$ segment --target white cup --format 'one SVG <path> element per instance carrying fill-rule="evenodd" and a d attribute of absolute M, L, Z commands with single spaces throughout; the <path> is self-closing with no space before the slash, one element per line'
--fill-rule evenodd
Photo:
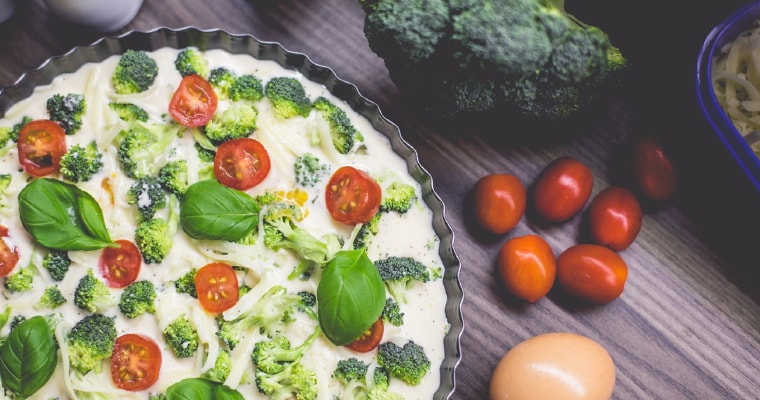
<path fill-rule="evenodd" d="M 101 32 L 110 32 L 115 31 L 123 27 L 133 19 L 141 7 L 143 0 L 44 0 L 50 10 L 61 18 L 71 22 L 90 27 Z"/>

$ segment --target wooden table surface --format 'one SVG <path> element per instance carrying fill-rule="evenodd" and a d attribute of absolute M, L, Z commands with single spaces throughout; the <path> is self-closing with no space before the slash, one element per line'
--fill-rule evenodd
<path fill-rule="evenodd" d="M 577 1 L 567 6 L 578 16 L 605 29 L 634 63 L 623 87 L 587 116 L 558 124 L 514 121 L 475 125 L 442 124 L 419 115 L 404 104 L 381 59 L 371 52 L 363 35 L 363 12 L 355 0 L 146 0 L 136 18 L 118 33 L 162 27 L 222 28 L 231 33 L 252 34 L 261 40 L 281 42 L 288 50 L 306 53 L 314 62 L 331 67 L 338 76 L 357 85 L 362 94 L 378 104 L 386 116 L 400 126 L 403 137 L 418 150 L 421 163 L 433 175 L 434 187 L 446 205 L 446 216 L 455 233 L 455 248 L 461 261 L 460 279 L 466 294 L 462 309 L 466 326 L 461 339 L 462 360 L 456 371 L 456 388 L 452 399 L 487 399 L 490 373 L 505 351 L 524 339 L 546 332 L 569 331 L 589 336 L 603 345 L 612 354 L 618 370 L 614 399 L 760 399 L 760 292 L 759 288 L 760 197 L 734 164 L 697 109 L 693 84 L 695 58 L 708 29 L 743 3 L 739 1 L 692 3 L 686 8 L 670 2 Z M 645 133 L 657 134 L 667 146 L 680 174 L 677 197 L 663 206 L 648 209 L 637 242 L 621 253 L 631 269 L 623 296 L 609 304 L 596 307 L 576 305 L 556 291 L 535 304 L 522 303 L 506 295 L 496 275 L 495 260 L 499 247 L 507 237 L 533 232 L 545 236 L 557 254 L 579 240 L 580 216 L 562 225 L 544 225 L 527 216 L 511 234 L 497 237 L 485 235 L 471 222 L 469 204 L 472 186 L 487 173 L 511 172 L 528 185 L 548 162 L 562 155 L 576 156 L 594 171 L 594 193 L 616 181 L 616 162 L 630 137 Z M 14 17 L 0 26 L 0 88 L 11 86 L 22 73 L 78 45 L 89 44 L 103 35 L 62 21 L 51 15 L 42 0 L 19 0 Z"/>

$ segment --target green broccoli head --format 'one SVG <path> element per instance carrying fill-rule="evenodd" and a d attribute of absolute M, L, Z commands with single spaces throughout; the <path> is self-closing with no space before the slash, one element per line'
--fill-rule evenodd
<path fill-rule="evenodd" d="M 5 148 L 9 143 L 17 141 L 19 133 L 22 127 L 32 121 L 32 117 L 24 116 L 21 121 L 11 127 L 0 127 L 0 149 Z"/>
<path fill-rule="evenodd" d="M 209 64 L 203 53 L 198 48 L 192 47 L 186 47 L 178 52 L 174 64 L 177 70 L 183 77 L 186 76 L 196 74 L 206 78 L 210 72 Z"/>
<path fill-rule="evenodd" d="M 156 288 L 151 281 L 144 280 L 140 280 L 132 283 L 125 288 L 120 297 L 118 306 L 123 315 L 129 318 L 135 318 L 145 313 L 153 313 L 155 310 L 155 300 L 157 296 Z"/>
<path fill-rule="evenodd" d="M 189 185 L 187 161 L 183 159 L 178 160 L 173 160 L 168 162 L 159 170 L 158 179 L 162 187 L 168 192 L 180 197 L 182 196 Z"/>
<path fill-rule="evenodd" d="M 406 213 L 413 205 L 417 198 L 416 190 L 414 186 L 410 184 L 395 181 L 384 189 L 380 207 L 380 211 L 389 212 Z"/>
<path fill-rule="evenodd" d="M 75 289 L 73 301 L 75 305 L 79 308 L 93 313 L 100 312 L 109 308 L 117 303 L 117 299 L 105 283 L 96 277 L 90 268 L 87 273 L 80 279 Z"/>
<path fill-rule="evenodd" d="M 60 173 L 66 179 L 73 182 L 83 182 L 88 181 L 96 174 L 102 170 L 104 164 L 102 154 L 98 148 L 95 140 L 83 146 L 79 144 L 75 144 L 70 147 L 67 153 L 63 155 L 60 161 Z"/>
<path fill-rule="evenodd" d="M 311 153 L 304 153 L 296 158 L 294 165 L 296 183 L 305 187 L 313 187 L 330 173 L 330 166 Z"/>
<path fill-rule="evenodd" d="M 131 122 L 136 121 L 145 122 L 149 119 L 149 115 L 146 110 L 132 103 L 127 103 L 109 102 L 109 108 L 116 112 L 120 119 L 127 122 Z"/>
<path fill-rule="evenodd" d="M 408 341 L 403 347 L 391 342 L 384 342 L 379 345 L 377 357 L 379 365 L 387 370 L 390 376 L 398 378 L 411 385 L 416 385 L 420 383 L 431 367 L 431 363 L 425 352 L 423 347 L 412 341 Z"/>
<path fill-rule="evenodd" d="M 43 268 L 47 270 L 54 281 L 61 282 L 68 271 L 71 264 L 71 260 L 68 255 L 69 252 L 57 250 L 50 250 L 44 257 L 42 263 Z"/>
<path fill-rule="evenodd" d="M 276 251 L 280 249 L 289 249 L 297 253 L 301 258 L 321 264 L 327 263 L 341 247 L 339 239 L 331 235 L 318 239 L 306 230 L 298 226 L 297 222 L 303 218 L 302 212 L 298 206 L 289 202 L 275 202 L 267 206 L 263 216 L 264 244 L 268 248 Z"/>
<path fill-rule="evenodd" d="M 288 77 L 276 77 L 269 80 L 265 86 L 265 94 L 272 103 L 275 114 L 280 118 L 285 119 L 297 116 L 305 117 L 310 113 L 312 105 L 311 101 L 308 97 L 302 84 L 296 78 Z"/>
<path fill-rule="evenodd" d="M 271 398 L 294 398 L 298 400 L 314 400 L 317 395 L 317 389 L 316 374 L 300 363 L 301 358 L 321 332 L 318 327 L 300 346 L 292 347 L 286 336 L 278 335 L 271 339 L 257 342 L 252 353 L 252 361 L 256 365 L 255 382 L 259 391 Z"/>
<path fill-rule="evenodd" d="M 208 81 L 214 88 L 218 96 L 225 98 L 229 96 L 229 90 L 233 83 L 236 81 L 237 77 L 232 71 L 225 67 L 218 67 L 210 70 Z"/>
<path fill-rule="evenodd" d="M 197 272 L 197 268 L 193 268 L 173 282 L 177 293 L 187 294 L 194 298 L 197 298 L 197 292 L 195 284 L 195 277 Z"/>
<path fill-rule="evenodd" d="M 373 237 L 379 232 L 379 226 L 380 220 L 383 214 L 381 213 L 376 213 L 370 220 L 361 225 L 354 239 L 353 244 L 353 249 L 367 248 L 371 242 Z"/>
<path fill-rule="evenodd" d="M 164 328 L 162 332 L 167 344 L 176 356 L 180 358 L 185 358 L 192 357 L 198 348 L 199 344 L 199 337 L 196 329 L 187 317 L 183 315 L 173 320 Z"/>
<path fill-rule="evenodd" d="M 5 279 L 4 285 L 7 290 L 11 292 L 24 292 L 32 290 L 36 273 L 36 269 L 34 265 L 30 264 L 29 265 L 19 268 L 12 274 L 7 276 Z"/>
<path fill-rule="evenodd" d="M 237 101 L 230 104 L 228 108 L 216 112 L 205 126 L 204 131 L 207 137 L 213 144 L 218 145 L 226 141 L 239 138 L 247 137 L 257 128 L 257 123 L 258 111 L 252 103 L 247 101 Z"/>
<path fill-rule="evenodd" d="M 341 154 L 348 154 L 355 144 L 359 135 L 357 130 L 344 110 L 333 103 L 325 97 L 318 97 L 313 104 L 313 108 L 318 111 L 329 124 L 330 134 L 334 148 Z"/>
<path fill-rule="evenodd" d="M 101 314 L 91 314 L 86 316 L 76 324 L 68 334 L 66 339 L 71 367 L 84 374 L 92 370 L 100 371 L 102 361 L 110 357 L 112 353 L 117 335 L 114 318 L 105 316 Z"/>
<path fill-rule="evenodd" d="M 350 357 L 350 358 L 339 360 L 335 369 L 331 376 L 346 386 L 349 382 L 355 382 L 365 384 L 366 382 L 366 376 L 370 365 L 354 357 Z"/>
<path fill-rule="evenodd" d="M 129 129 L 121 133 L 118 138 L 117 157 L 122 169 L 127 176 L 136 179 L 147 175 L 155 176 L 162 165 L 161 160 L 165 159 L 167 152 L 177 135 L 177 126 L 173 124 L 155 124 L 139 122 L 131 123 Z"/>
<path fill-rule="evenodd" d="M 214 366 L 201 374 L 201 378 L 208 379 L 215 382 L 224 383 L 228 376 L 232 368 L 232 360 L 229 351 L 221 349 L 215 361 Z"/>
<path fill-rule="evenodd" d="M 50 119 L 59 123 L 68 136 L 77 132 L 82 127 L 82 120 L 86 107 L 85 97 L 81 94 L 71 93 L 66 95 L 55 94 L 47 100 L 46 107 Z"/>
<path fill-rule="evenodd" d="M 149 264 L 156 263 L 160 263 L 169 253 L 173 246 L 173 238 L 176 228 L 166 220 L 162 218 L 153 218 L 139 222 L 135 232 L 135 243 L 142 255 L 144 262 Z"/>
<path fill-rule="evenodd" d="M 402 326 L 404 322 L 404 314 L 400 308 L 400 304 L 392 297 L 388 297 L 382 312 L 381 317 L 383 321 L 391 324 L 397 326 Z"/>
<path fill-rule="evenodd" d="M 167 195 L 159 179 L 149 176 L 143 176 L 134 181 L 127 192 L 127 200 L 128 204 L 136 205 L 139 213 L 138 221 L 146 221 L 152 219 L 157 211 L 167 206 Z"/>
<path fill-rule="evenodd" d="M 425 265 L 411 257 L 393 256 L 375 261 L 374 264 L 377 269 L 389 292 L 394 298 L 401 302 L 406 302 L 406 290 L 417 282 L 424 283 L 430 281 L 430 273 L 428 269 Z"/>
<path fill-rule="evenodd" d="M 155 60 L 147 52 L 140 50 L 127 49 L 120 57 L 112 75 L 112 82 L 115 92 L 121 94 L 132 94 L 146 91 L 153 84 L 158 73 L 158 66 Z"/>
<path fill-rule="evenodd" d="M 257 101 L 264 97 L 264 87 L 262 81 L 254 75 L 250 74 L 246 74 L 236 78 L 233 83 L 229 86 L 228 93 L 229 98 L 234 101 L 240 100 Z"/>
<path fill-rule="evenodd" d="M 58 287 L 59 286 L 48 286 L 43 293 L 37 304 L 38 308 L 47 309 L 54 309 L 62 305 L 67 301 Z"/>

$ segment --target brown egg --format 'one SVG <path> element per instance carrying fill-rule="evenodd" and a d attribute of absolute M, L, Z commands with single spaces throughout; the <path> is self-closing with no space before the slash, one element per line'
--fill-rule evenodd
<path fill-rule="evenodd" d="M 612 395 L 615 383 L 615 366 L 609 353 L 597 342 L 584 336 L 572 333 L 547 333 L 530 338 L 520 343 L 508 351 L 496 367 L 490 380 L 490 400 L 608 400 Z"/>

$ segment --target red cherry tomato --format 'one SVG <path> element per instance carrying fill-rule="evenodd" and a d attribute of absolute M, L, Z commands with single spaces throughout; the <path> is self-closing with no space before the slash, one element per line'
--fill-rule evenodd
<path fill-rule="evenodd" d="M 227 310 L 231 308 L 237 303 L 239 296 L 239 286 L 236 274 L 233 268 L 228 264 L 220 262 L 214 262 L 201 267 L 197 272 L 194 281 L 198 298 L 203 308 L 207 311 L 213 313 L 219 313 Z"/>
<path fill-rule="evenodd" d="M 651 200 L 660 202 L 668 200 L 674 193 L 676 189 L 676 174 L 675 169 L 664 149 L 658 141 L 651 137 L 643 137 L 636 140 L 633 147 L 632 166 L 632 172 L 635 184 L 640 192 L 646 197 Z"/>
<path fill-rule="evenodd" d="M 135 244 L 128 240 L 121 239 L 115 241 L 120 247 L 106 247 L 101 254 L 99 261 L 99 268 L 101 275 L 106 281 L 108 286 L 112 288 L 122 288 L 127 286 L 136 280 L 140 271 L 142 263 L 142 257 L 138 249 Z"/>
<path fill-rule="evenodd" d="M 111 358 L 111 373 L 114 384 L 121 389 L 131 391 L 138 391 L 146 389 L 153 385 L 157 380 L 160 372 L 162 361 L 162 353 L 155 341 L 145 336 L 137 334 L 124 334 L 116 339 Z"/>
<path fill-rule="evenodd" d="M 619 254 L 604 246 L 593 244 L 578 244 L 567 249 L 557 257 L 557 279 L 563 288 L 572 295 L 594 304 L 605 304 L 619 297 L 623 291 L 628 273 L 628 267 Z"/>
<path fill-rule="evenodd" d="M 492 174 L 482 177 L 475 186 L 474 198 L 475 216 L 479 224 L 488 231 L 495 234 L 504 234 L 513 229 L 519 222 L 525 212 L 526 202 L 526 191 L 519 179 L 509 174 Z"/>
<path fill-rule="evenodd" d="M 211 84 L 205 79 L 198 74 L 184 76 L 170 101 L 169 107 L 169 111 L 173 118 L 175 120 L 182 125 L 190 127 L 198 127 L 207 124 L 217 109 L 218 101 L 216 94 Z"/>
<path fill-rule="evenodd" d="M 533 187 L 532 200 L 533 205 L 539 217 L 550 222 L 562 222 L 577 214 L 585 205 L 591 194 L 593 186 L 593 174 L 587 166 L 576 159 L 569 157 L 563 157 L 552 162 L 540 173 Z"/>
<path fill-rule="evenodd" d="M 23 126 L 19 133 L 17 142 L 19 163 L 28 174 L 37 177 L 45 176 L 59 171 L 61 158 L 67 151 L 65 139 L 66 135 L 64 129 L 56 122 L 49 120 L 35 120 Z"/>
<path fill-rule="evenodd" d="M 372 326 L 357 339 L 345 346 L 354 351 L 364 353 L 371 351 L 377 347 L 382 339 L 384 332 L 384 325 L 382 319 L 378 319 Z"/>
<path fill-rule="evenodd" d="M 598 193 L 591 202 L 588 209 L 588 219 L 591 238 L 595 243 L 606 246 L 616 251 L 620 251 L 630 246 L 638 234 L 642 225 L 642 209 L 636 196 L 628 189 L 614 186 L 610 186 Z"/>
<path fill-rule="evenodd" d="M 506 241 L 499 251 L 498 258 L 498 267 L 502 281 L 509 292 L 520 299 L 530 302 L 536 302 L 547 294 L 552 287 L 556 276 L 556 258 L 552 249 L 544 239 L 536 235 L 527 235 L 514 237 Z"/>
<path fill-rule="evenodd" d="M 19 259 L 18 251 L 15 247 L 11 248 L 3 238 L 9 236 L 8 229 L 4 226 L 0 226 L 0 277 L 3 277 L 9 274 L 15 267 Z"/>
<path fill-rule="evenodd" d="M 381 199 L 381 189 L 378 183 L 366 173 L 350 166 L 343 166 L 333 174 L 326 187 L 326 206 L 333 219 L 344 224 L 353 225 L 367 222 L 378 212 Z"/>
<path fill-rule="evenodd" d="M 240 138 L 226 141 L 218 147 L 214 159 L 214 170 L 216 179 L 224 185 L 239 190 L 247 190 L 257 185 L 265 179 L 271 168 L 270 158 L 264 146 L 257 140 L 250 138 Z"/>

